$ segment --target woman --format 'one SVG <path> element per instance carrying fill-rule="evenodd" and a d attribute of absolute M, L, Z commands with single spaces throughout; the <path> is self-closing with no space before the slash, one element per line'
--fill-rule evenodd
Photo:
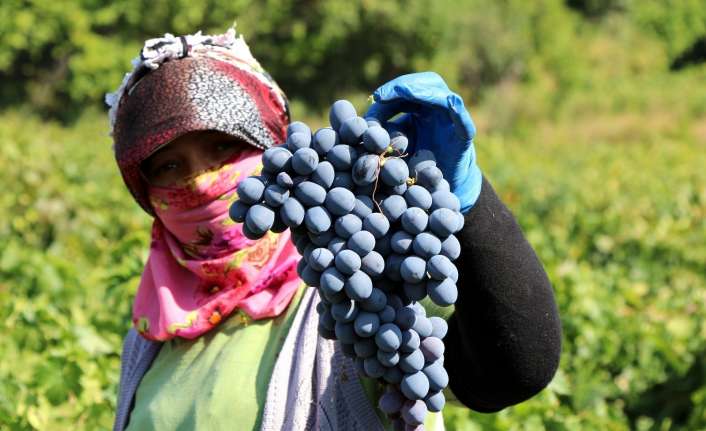
<path fill-rule="evenodd" d="M 116 159 L 126 185 L 138 203 L 154 218 L 149 256 L 133 306 L 133 327 L 125 339 L 115 429 L 272 429 L 383 430 L 391 426 L 375 406 L 380 389 L 372 380 L 357 377 L 354 367 L 336 343 L 317 336 L 316 291 L 302 284 L 294 269 L 300 257 L 289 240 L 289 231 L 252 241 L 243 236 L 242 229 L 228 218 L 228 207 L 236 199 L 235 188 L 239 180 L 258 171 L 261 150 L 285 141 L 289 115 L 285 96 L 232 30 L 217 36 L 190 35 L 149 40 L 117 92 L 108 96 Z M 407 132 L 412 147 L 431 149 L 462 205 L 466 223 L 458 235 L 463 251 L 458 259 L 460 295 L 449 322 L 445 356 L 451 394 L 468 407 L 481 412 L 494 412 L 532 397 L 549 383 L 559 363 L 561 329 L 551 287 L 540 262 L 512 216 L 477 168 L 473 146 L 474 126 L 462 102 L 435 73 L 405 75 L 378 88 L 368 115 L 384 122 L 399 113 L 407 113 L 389 124 Z M 439 415 L 429 415 L 427 427 L 443 427 Z"/>

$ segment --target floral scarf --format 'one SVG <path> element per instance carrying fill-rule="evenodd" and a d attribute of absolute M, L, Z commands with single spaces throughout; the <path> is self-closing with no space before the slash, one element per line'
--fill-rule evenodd
<path fill-rule="evenodd" d="M 289 231 L 279 234 L 269 233 L 259 240 L 249 240 L 242 234 L 242 224 L 235 223 L 228 217 L 228 208 L 237 197 L 236 188 L 240 180 L 259 172 L 261 151 L 247 148 L 228 160 L 219 168 L 197 173 L 177 187 L 149 187 L 150 200 L 157 216 L 153 223 L 150 253 L 133 306 L 133 322 L 137 330 L 145 337 L 152 340 L 165 341 L 177 336 L 192 340 L 213 328 L 236 309 L 241 309 L 254 319 L 259 319 L 276 316 L 286 308 L 302 282 L 297 276 L 296 265 L 300 257 L 289 239 Z"/>

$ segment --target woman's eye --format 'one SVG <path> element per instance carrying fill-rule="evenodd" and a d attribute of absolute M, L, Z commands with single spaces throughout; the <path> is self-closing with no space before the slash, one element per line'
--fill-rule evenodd
<path fill-rule="evenodd" d="M 227 151 L 232 149 L 235 147 L 236 143 L 235 141 L 227 141 L 223 142 L 220 142 L 216 144 L 215 149 L 218 151 Z"/>
<path fill-rule="evenodd" d="M 167 173 L 175 170 L 179 167 L 177 163 L 173 161 L 170 161 L 160 164 L 152 170 L 153 175 L 159 175 Z"/>

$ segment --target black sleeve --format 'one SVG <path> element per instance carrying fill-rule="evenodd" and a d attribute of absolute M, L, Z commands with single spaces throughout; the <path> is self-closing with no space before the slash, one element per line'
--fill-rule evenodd
<path fill-rule="evenodd" d="M 541 263 L 508 208 L 501 201 L 484 177 L 479 200 L 466 215 L 464 228 L 458 235 L 461 245 L 461 255 L 456 261 L 459 272 L 459 294 L 454 314 L 449 319 L 449 329 L 446 339 L 445 365 L 449 375 L 449 386 L 458 399 L 469 408 L 481 412 L 495 412 L 528 399 L 548 385 L 557 370 L 561 347 L 561 326 L 551 285 Z"/>

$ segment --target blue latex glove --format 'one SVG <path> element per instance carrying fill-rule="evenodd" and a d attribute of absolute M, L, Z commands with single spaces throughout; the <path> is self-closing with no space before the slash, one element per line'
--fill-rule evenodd
<path fill-rule="evenodd" d="M 475 127 L 470 115 L 465 108 L 462 98 L 451 91 L 441 77 L 432 71 L 399 76 L 379 87 L 373 94 L 374 102 L 364 117 L 375 118 L 389 128 L 399 130 L 406 134 L 409 140 L 408 154 L 423 149 L 432 151 L 445 178 L 449 181 L 452 191 L 460 200 L 462 213 L 466 213 L 475 203 L 479 195 L 482 181 L 482 175 L 476 163 L 473 141 L 475 134 Z M 400 113 L 406 114 L 385 124 L 388 120 Z"/>

